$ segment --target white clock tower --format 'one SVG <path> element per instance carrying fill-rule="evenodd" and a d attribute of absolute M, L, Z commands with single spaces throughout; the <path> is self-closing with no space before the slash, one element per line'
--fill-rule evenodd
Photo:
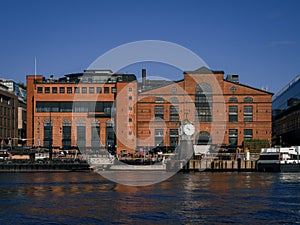
<path fill-rule="evenodd" d="M 193 139 L 192 137 L 195 131 L 195 128 L 192 122 L 186 119 L 185 120 L 181 122 L 181 125 L 179 129 L 180 137 L 180 143 L 178 147 L 179 151 L 179 158 L 180 160 L 184 160 L 186 162 L 192 157 L 194 152 L 193 145 Z"/>

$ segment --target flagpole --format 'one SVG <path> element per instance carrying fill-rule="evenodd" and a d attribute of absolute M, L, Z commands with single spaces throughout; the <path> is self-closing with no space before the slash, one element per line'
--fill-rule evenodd
<path fill-rule="evenodd" d="M 37 71 L 36 58 L 35 56 L 34 69 L 34 73 L 36 79 Z"/>

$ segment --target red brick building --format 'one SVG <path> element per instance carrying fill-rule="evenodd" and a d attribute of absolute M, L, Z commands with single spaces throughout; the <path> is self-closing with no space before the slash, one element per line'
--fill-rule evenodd
<path fill-rule="evenodd" d="M 49 147 L 50 145 L 61 149 L 79 146 L 86 148 L 97 148 L 101 146 L 105 149 L 116 147 L 118 154 L 123 150 L 132 153 L 141 148 L 152 148 L 156 146 L 167 146 L 176 147 L 180 141 L 178 129 L 181 121 L 188 119 L 194 123 L 196 130 L 193 139 L 195 145 L 212 144 L 238 146 L 242 144 L 245 139 L 258 139 L 271 140 L 271 115 L 272 93 L 244 85 L 239 83 L 237 75 L 230 75 L 224 80 L 224 71 L 212 71 L 203 67 L 197 70 L 184 72 L 183 80 L 173 82 L 155 81 L 147 80 L 144 70 L 142 83 L 138 84 L 135 76 L 126 74 L 114 74 L 110 71 L 86 71 L 82 74 L 71 74 L 59 79 L 46 79 L 42 76 L 27 76 L 27 134 L 29 139 L 27 145 L 42 146 Z"/>
<path fill-rule="evenodd" d="M 165 146 L 176 146 L 179 141 L 178 128 L 184 119 L 188 119 L 194 123 L 196 132 L 193 137 L 195 145 L 212 144 L 238 146 L 242 146 L 244 139 L 259 139 L 271 141 L 271 127 L 272 93 L 244 85 L 239 83 L 238 75 L 230 75 L 224 80 L 224 71 L 212 71 L 203 67 L 195 71 L 190 71 L 184 72 L 184 79 L 165 86 L 141 92 L 138 96 L 137 118 L 138 128 L 138 146 L 143 146 L 147 145 L 154 146 L 158 145 Z"/>
<path fill-rule="evenodd" d="M 8 147 L 16 146 L 18 142 L 17 143 L 18 137 L 18 97 L 14 94 L 10 92 L 9 92 L 7 87 L 1 84 L 0 87 L 0 143 L 2 147 L 10 146 Z"/>
<path fill-rule="evenodd" d="M 27 111 L 27 132 L 27 146 L 36 146 L 51 147 L 55 149 L 73 149 L 77 147 L 84 148 L 97 148 L 114 150 L 115 146 L 118 145 L 115 133 L 116 126 L 115 121 L 115 107 L 114 103 L 117 95 L 124 85 L 130 83 L 131 88 L 133 89 L 131 98 L 135 98 L 136 92 L 136 76 L 128 74 L 124 75 L 120 74 L 114 74 L 110 71 L 86 71 L 83 73 L 66 75 L 65 77 L 57 79 L 52 78 L 48 79 L 42 76 L 27 76 Z"/>

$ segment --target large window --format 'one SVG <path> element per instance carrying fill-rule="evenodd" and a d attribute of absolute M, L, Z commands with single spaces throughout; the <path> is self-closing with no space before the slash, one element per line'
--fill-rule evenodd
<path fill-rule="evenodd" d="M 228 109 L 229 117 L 229 122 L 238 122 L 238 106 L 229 106 L 229 111 Z"/>
<path fill-rule="evenodd" d="M 91 142 L 92 148 L 98 148 L 99 150 L 100 146 L 100 122 L 98 120 L 94 120 L 92 123 L 91 130 Z"/>
<path fill-rule="evenodd" d="M 164 103 L 164 98 L 160 97 L 156 97 L 155 102 L 156 103 Z"/>
<path fill-rule="evenodd" d="M 69 120 L 65 120 L 63 121 L 62 130 L 62 145 L 64 149 L 67 149 L 71 147 L 71 122 Z"/>
<path fill-rule="evenodd" d="M 86 94 L 87 92 L 87 87 L 82 87 L 82 89 L 81 89 L 83 94 Z"/>
<path fill-rule="evenodd" d="M 72 94 L 72 87 L 67 87 L 67 92 L 68 94 Z"/>
<path fill-rule="evenodd" d="M 170 146 L 172 146 L 176 147 L 178 144 L 178 129 L 170 129 Z"/>
<path fill-rule="evenodd" d="M 244 129 L 244 140 L 248 140 L 253 138 L 253 130 L 251 129 Z"/>
<path fill-rule="evenodd" d="M 65 93 L 65 88 L 64 87 L 60 87 L 60 93 Z"/>
<path fill-rule="evenodd" d="M 211 142 L 211 138 L 210 133 L 209 133 L 205 131 L 202 131 L 198 133 L 196 137 L 196 144 L 199 145 L 205 145 L 213 143 Z"/>
<path fill-rule="evenodd" d="M 155 146 L 163 146 L 164 144 L 164 130 L 162 129 L 155 129 Z"/>
<path fill-rule="evenodd" d="M 107 94 L 109 93 L 109 89 L 111 88 L 108 87 L 104 87 L 104 93 Z"/>
<path fill-rule="evenodd" d="M 164 117 L 164 106 L 155 106 L 155 120 L 159 120 L 162 119 L 163 121 Z"/>
<path fill-rule="evenodd" d="M 253 120 L 253 107 L 251 106 L 244 106 L 244 122 L 252 122 Z"/>
<path fill-rule="evenodd" d="M 45 92 L 46 94 L 50 93 L 50 87 L 45 87 Z"/>
<path fill-rule="evenodd" d="M 179 110 L 179 107 L 177 106 L 170 106 L 170 121 L 177 122 L 175 121 L 179 121 L 179 112 L 178 114 Z"/>
<path fill-rule="evenodd" d="M 116 138 L 114 130 L 114 122 L 112 120 L 108 120 L 106 123 L 106 145 L 107 149 L 110 153 L 114 153 L 115 149 L 116 142 Z"/>
<path fill-rule="evenodd" d="M 196 121 L 205 122 L 211 122 L 212 120 L 212 89 L 210 85 L 206 83 L 202 83 L 198 85 L 197 86 L 195 92 L 195 117 Z"/>
<path fill-rule="evenodd" d="M 102 87 L 97 87 L 96 89 L 97 93 L 102 93 Z"/>
<path fill-rule="evenodd" d="M 57 102 L 42 102 L 38 101 L 40 102 L 36 102 L 36 112 L 73 112 L 71 111 L 78 112 L 106 112 L 106 114 L 110 114 L 110 110 L 113 104 L 113 102 Z"/>
<path fill-rule="evenodd" d="M 179 103 L 179 101 L 177 97 L 173 97 L 170 99 L 170 103 Z"/>
<path fill-rule="evenodd" d="M 238 103 L 238 99 L 235 97 L 233 96 L 229 98 L 229 103 Z"/>
<path fill-rule="evenodd" d="M 45 120 L 44 123 L 44 147 L 50 148 L 50 147 L 52 144 L 52 121 L 50 120 Z"/>
<path fill-rule="evenodd" d="M 236 129 L 229 129 L 229 144 L 233 146 L 236 146 L 238 143 L 238 130 Z"/>
<path fill-rule="evenodd" d="M 79 148 L 83 148 L 86 147 L 86 126 L 85 121 L 81 120 L 80 119 L 77 123 L 77 144 Z"/>
<path fill-rule="evenodd" d="M 253 98 L 248 96 L 244 98 L 244 102 L 247 103 L 252 103 L 253 102 Z"/>

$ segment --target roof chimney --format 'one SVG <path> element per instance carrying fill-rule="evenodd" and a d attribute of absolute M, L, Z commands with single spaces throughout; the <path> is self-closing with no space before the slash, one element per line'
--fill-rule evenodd
<path fill-rule="evenodd" d="M 142 69 L 142 90 L 146 85 L 146 69 Z"/>

